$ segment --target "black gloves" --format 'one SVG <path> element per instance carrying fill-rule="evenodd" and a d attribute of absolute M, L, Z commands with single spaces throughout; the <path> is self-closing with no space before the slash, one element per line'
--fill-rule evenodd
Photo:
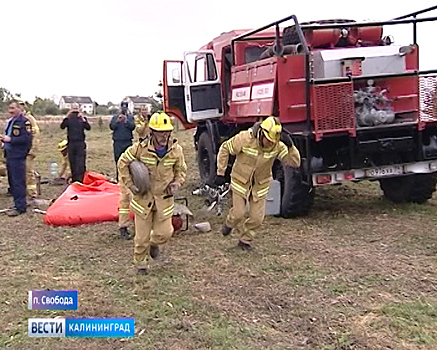
<path fill-rule="evenodd" d="M 291 137 L 287 132 L 283 131 L 281 132 L 280 141 L 282 141 L 288 148 L 293 146 L 294 145 L 293 141 Z"/>
<path fill-rule="evenodd" d="M 214 184 L 217 186 L 221 186 L 225 184 L 226 180 L 225 181 L 225 176 L 220 175 L 216 175 L 215 179 L 214 180 Z"/>

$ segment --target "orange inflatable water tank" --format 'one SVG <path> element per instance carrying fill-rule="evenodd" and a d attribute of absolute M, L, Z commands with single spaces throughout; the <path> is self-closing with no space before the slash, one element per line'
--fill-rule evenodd
<path fill-rule="evenodd" d="M 44 223 L 50 225 L 74 225 L 89 224 L 110 221 L 118 221 L 118 207 L 120 195 L 120 190 L 118 185 L 110 182 L 101 174 L 91 172 L 87 172 L 84 177 L 83 183 L 76 182 L 71 184 L 49 208 L 44 218 Z"/>

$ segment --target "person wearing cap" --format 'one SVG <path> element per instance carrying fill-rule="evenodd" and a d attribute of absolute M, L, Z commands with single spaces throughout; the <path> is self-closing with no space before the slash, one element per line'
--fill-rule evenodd
<path fill-rule="evenodd" d="M 32 140 L 32 129 L 30 121 L 24 115 L 20 104 L 16 101 L 12 100 L 8 110 L 11 117 L 7 122 L 5 134 L 0 136 L 0 140 L 5 151 L 7 172 L 10 189 L 14 199 L 14 208 L 5 213 L 9 216 L 17 216 L 26 212 L 27 208 L 26 193 L 26 158 L 31 148 Z"/>
<path fill-rule="evenodd" d="M 20 99 L 22 98 L 18 96 L 14 99 L 18 102 L 23 113 L 29 121 L 31 125 L 32 131 L 32 145 L 26 159 L 26 178 L 27 194 L 32 198 L 36 198 L 38 194 L 37 189 L 36 178 L 36 174 L 34 165 L 34 161 L 37 153 L 40 141 L 39 137 L 40 133 L 40 129 L 37 122 L 35 118 L 31 113 L 26 107 L 24 100 Z"/>
<path fill-rule="evenodd" d="M 265 214 L 265 201 L 272 179 L 272 167 L 276 158 L 286 165 L 300 167 L 300 155 L 289 134 L 282 130 L 282 126 L 276 117 L 270 116 L 262 122 L 258 122 L 250 129 L 242 131 L 230 139 L 221 144 L 217 158 L 217 175 L 215 179 L 215 185 L 220 186 L 225 183 L 225 173 L 230 155 L 236 156 L 231 175 L 232 205 L 222 229 L 222 234 L 227 236 L 235 229 L 240 232 L 238 246 L 244 250 L 251 249 L 256 229 L 262 224 Z M 245 219 L 246 208 L 249 204 L 249 216 Z"/>
<path fill-rule="evenodd" d="M 149 131 L 148 124 L 151 116 L 149 112 L 149 107 L 147 106 L 141 106 L 138 114 L 136 115 L 134 119 L 135 123 L 135 133 L 137 140 L 141 140 L 147 137 L 149 133 Z"/>
<path fill-rule="evenodd" d="M 126 149 L 132 145 L 133 131 L 135 128 L 134 120 L 133 116 L 129 113 L 127 101 L 121 101 L 121 110 L 119 114 L 115 114 L 112 118 L 110 122 L 109 126 L 112 131 L 114 157 L 116 166 L 116 176 L 118 180 L 118 174 L 117 163 L 122 153 L 124 153 Z"/>
<path fill-rule="evenodd" d="M 57 147 L 62 156 L 61 166 L 58 174 L 58 178 L 61 179 L 67 179 L 72 176 L 71 175 L 71 171 L 69 171 L 68 149 L 68 144 L 67 140 L 63 140 L 59 142 Z"/>
<path fill-rule="evenodd" d="M 187 169 L 182 148 L 172 136 L 173 127 L 170 117 L 163 112 L 157 112 L 150 117 L 149 127 L 151 132 L 150 137 L 136 143 L 127 149 L 120 158 L 118 163 L 119 173 L 123 182 L 131 191 L 133 196 L 130 206 L 135 215 L 134 264 L 139 274 L 146 274 L 148 270 L 149 255 L 152 259 L 157 259 L 160 253 L 159 246 L 166 243 L 173 234 L 172 218 L 174 207 L 174 196 L 185 180 Z M 139 193 L 139 189 L 135 186 L 128 166 L 135 160 L 143 162 L 148 169 L 151 189 L 145 193 Z"/>
<path fill-rule="evenodd" d="M 80 113 L 78 104 L 74 103 L 66 117 L 63 120 L 61 124 L 61 129 L 67 129 L 67 137 L 68 145 L 67 149 L 71 172 L 72 174 L 72 182 L 78 181 L 79 182 L 83 182 L 83 178 L 86 170 L 86 153 L 85 130 L 90 130 L 91 127 L 86 117 Z"/>
<path fill-rule="evenodd" d="M 132 238 L 132 236 L 128 229 L 129 221 L 130 223 L 129 214 L 130 193 L 128 189 L 120 178 L 118 172 L 117 163 L 120 157 L 126 150 L 126 149 L 132 145 L 133 131 L 135 128 L 134 117 L 129 113 L 127 101 L 121 101 L 121 112 L 113 116 L 109 125 L 111 130 L 113 130 L 113 149 L 116 168 L 116 178 L 117 178 L 120 190 L 120 196 L 118 212 L 119 213 L 118 220 L 118 225 L 120 234 L 120 238 L 128 240 Z"/>

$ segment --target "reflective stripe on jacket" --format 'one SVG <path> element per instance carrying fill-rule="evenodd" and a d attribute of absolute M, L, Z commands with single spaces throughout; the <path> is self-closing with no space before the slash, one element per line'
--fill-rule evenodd
<path fill-rule="evenodd" d="M 234 192 L 244 197 L 248 197 L 251 193 L 255 200 L 263 199 L 267 194 L 272 180 L 272 169 L 273 163 L 276 158 L 280 159 L 285 165 L 300 166 L 300 156 L 299 152 L 295 146 L 288 148 L 283 142 L 279 142 L 269 149 L 262 148 L 258 139 L 254 133 L 254 129 L 252 128 L 241 132 L 223 143 L 219 150 L 217 160 L 217 175 L 224 175 L 227 167 L 229 155 L 234 155 L 236 156 L 231 175 L 231 187 Z"/>

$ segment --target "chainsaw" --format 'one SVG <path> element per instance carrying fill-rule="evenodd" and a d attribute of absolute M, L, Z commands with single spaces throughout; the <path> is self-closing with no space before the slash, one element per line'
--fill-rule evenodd
<path fill-rule="evenodd" d="M 193 195 L 207 196 L 207 199 L 205 201 L 206 211 L 210 212 L 212 209 L 216 208 L 217 215 L 220 216 L 223 212 L 223 201 L 225 197 L 228 193 L 230 189 L 228 182 L 222 185 L 217 187 L 212 187 L 205 184 L 204 186 L 197 189 L 193 191 Z"/>

